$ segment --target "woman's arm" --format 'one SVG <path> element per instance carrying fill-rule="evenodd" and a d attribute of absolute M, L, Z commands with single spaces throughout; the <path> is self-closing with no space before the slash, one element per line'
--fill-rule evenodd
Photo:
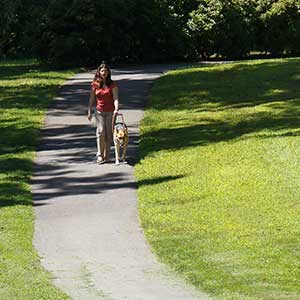
<path fill-rule="evenodd" d="M 118 92 L 118 88 L 116 85 L 112 90 L 114 103 L 115 111 L 114 109 L 114 114 L 117 114 L 119 110 L 119 105 Z"/>
<path fill-rule="evenodd" d="M 88 111 L 88 120 L 91 121 L 92 117 L 92 110 L 94 106 L 95 100 L 95 91 L 91 88 L 90 96 L 89 100 Z"/>

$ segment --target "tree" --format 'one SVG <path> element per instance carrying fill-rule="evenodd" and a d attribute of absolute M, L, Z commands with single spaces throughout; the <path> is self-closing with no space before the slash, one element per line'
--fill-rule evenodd
<path fill-rule="evenodd" d="M 0 0 L 2 5 L 0 25 L 0 54 L 29 56 L 38 56 L 46 63 L 59 66 L 86 65 L 94 65 L 103 60 L 111 62 L 162 62 L 195 58 L 207 59 L 214 54 L 223 58 L 233 59 L 245 57 L 253 50 L 270 52 L 274 55 L 300 55 L 300 0 L 137 0 L 116 0 L 104 1 L 82 0 L 16 0 L 12 2 L 7 0 Z"/>
<path fill-rule="evenodd" d="M 277 56 L 281 55 L 285 52 L 290 55 L 300 55 L 300 0 L 286 0 L 272 1 L 262 0 L 258 2 L 257 10 L 259 14 L 259 30 L 257 33 L 257 43 L 262 50 L 271 52 L 273 55 Z"/>
<path fill-rule="evenodd" d="M 16 33 L 15 28 L 19 22 L 18 13 L 18 9 L 20 6 L 20 1 L 16 0 L 17 1 L 1 0 L 1 8 L 0 29 L 0 56 L 5 55 L 10 52 L 14 52 L 16 47 L 15 40 Z"/>
<path fill-rule="evenodd" d="M 75 0 L 71 2 L 64 0 L 52 0 L 46 12 L 43 23 L 40 29 L 40 37 L 37 41 L 37 51 L 39 55 L 45 62 L 57 65 L 70 66 L 74 64 L 94 64 L 104 59 L 108 61 L 147 62 L 159 62 L 174 59 L 182 59 L 189 47 L 183 27 L 183 16 L 176 13 L 184 6 L 175 6 L 169 4 L 173 1 L 161 0 L 115 0 L 107 1 Z"/>
<path fill-rule="evenodd" d="M 195 47 L 202 58 L 207 58 L 213 54 L 221 55 L 222 57 L 233 58 L 239 58 L 245 56 L 252 49 L 254 41 L 254 32 L 252 28 L 253 20 L 251 17 L 255 8 L 252 1 L 229 0 L 225 2 L 220 0 L 202 0 L 199 5 L 198 8 L 190 13 L 190 18 L 188 24 Z"/>

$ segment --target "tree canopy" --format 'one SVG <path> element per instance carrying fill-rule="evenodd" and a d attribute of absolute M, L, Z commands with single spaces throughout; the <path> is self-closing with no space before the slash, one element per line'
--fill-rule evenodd
<path fill-rule="evenodd" d="M 300 53 L 300 0 L 155 0 L 112 0 L 108 1 L 74 0 L 69 1 L 63 0 L 17 0 L 12 2 L 7 0 L 0 0 L 2 9 L 0 24 L 0 56 L 37 56 L 47 63 L 62 66 L 95 64 L 102 60 L 117 62 L 158 62 L 176 60 L 208 58 L 213 55 L 227 59 L 247 57 L 251 51 L 261 51 L 275 56 L 286 55 L 294 56 Z"/>

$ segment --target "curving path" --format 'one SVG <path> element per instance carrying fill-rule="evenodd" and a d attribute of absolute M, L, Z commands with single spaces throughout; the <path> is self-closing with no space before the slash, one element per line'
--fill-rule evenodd
<path fill-rule="evenodd" d="M 156 258 L 151 252 L 139 224 L 137 209 L 137 199 L 135 179 L 133 174 L 138 138 L 138 126 L 143 114 L 143 107 L 153 80 L 173 66 L 150 66 L 113 70 L 112 78 L 118 82 L 120 90 L 120 105 L 130 132 L 130 144 L 128 150 L 129 164 L 117 166 L 113 163 L 102 165 L 95 164 L 95 155 L 96 149 L 94 124 L 89 124 L 86 115 L 90 84 L 93 74 L 89 73 L 78 74 L 63 86 L 48 112 L 42 132 L 42 139 L 37 154 L 32 185 L 36 218 L 34 244 L 41 258 L 42 265 L 53 274 L 55 284 L 63 290 L 75 300 L 92 300 L 96 299 L 119 300 L 123 299 L 134 300 L 183 300 L 208 299 L 207 295 L 198 292 L 180 280 L 164 266 L 157 262 Z"/>

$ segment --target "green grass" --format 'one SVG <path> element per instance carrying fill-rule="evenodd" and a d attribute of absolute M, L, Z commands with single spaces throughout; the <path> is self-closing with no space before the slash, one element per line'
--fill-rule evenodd
<path fill-rule="evenodd" d="M 140 218 L 147 237 L 158 257 L 178 272 L 188 281 L 218 299 L 227 300 L 296 300 L 300 299 L 300 138 L 300 59 L 284 59 L 280 60 L 261 60 L 221 65 L 206 66 L 170 72 L 158 80 L 154 86 L 141 128 L 140 159 L 136 169 L 138 188 Z"/>
<path fill-rule="evenodd" d="M 45 111 L 60 85 L 75 72 L 71 71 L 51 71 L 41 68 L 35 60 L 0 62 L 0 300 L 33 300 L 50 299 L 56 300 L 69 299 L 66 295 L 52 285 L 50 275 L 41 268 L 38 255 L 32 245 L 34 216 L 32 205 L 32 196 L 30 190 L 30 181 L 36 144 L 39 136 L 39 130 L 43 121 Z"/>

